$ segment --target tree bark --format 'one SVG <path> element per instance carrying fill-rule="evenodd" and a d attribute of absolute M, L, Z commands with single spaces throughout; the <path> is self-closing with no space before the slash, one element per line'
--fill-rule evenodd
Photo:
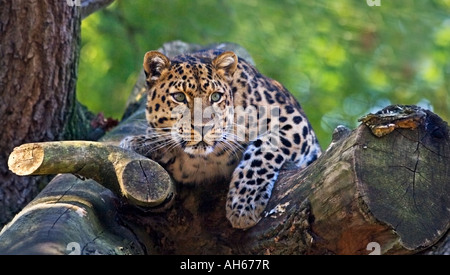
<path fill-rule="evenodd" d="M 2 99 L 0 103 L 0 160 L 0 228 L 8 221 L 39 192 L 39 182 L 47 179 L 40 177 L 19 177 L 8 171 L 7 160 L 14 147 L 24 143 L 39 141 L 90 138 L 91 127 L 89 123 L 93 116 L 76 101 L 75 92 L 80 45 L 81 19 L 110 4 L 113 0 L 82 0 L 79 5 L 73 5 L 79 0 L 20 0 L 16 1 L 0 0 L 0 88 Z"/>
<path fill-rule="evenodd" d="M 2 100 L 0 106 L 0 129 L 0 195 L 0 226 L 6 222 L 38 193 L 37 182 L 39 178 L 35 177 L 20 178 L 8 171 L 6 163 L 9 155 L 14 147 L 27 142 L 56 140 L 61 138 L 65 124 L 73 111 L 75 98 L 75 90 L 79 50 L 80 28 L 80 14 L 79 9 L 68 6 L 65 1 L 53 0 L 36 1 L 32 0 L 22 0 L 16 1 L 0 0 L 0 90 L 2 94 Z"/>

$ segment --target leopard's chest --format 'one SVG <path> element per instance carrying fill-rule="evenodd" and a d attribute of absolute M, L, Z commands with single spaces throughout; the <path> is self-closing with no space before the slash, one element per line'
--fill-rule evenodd
<path fill-rule="evenodd" d="M 179 151 L 169 159 L 169 154 L 164 160 L 163 158 L 160 162 L 178 183 L 199 184 L 206 182 L 211 182 L 217 180 L 230 180 L 232 174 L 239 162 L 241 155 L 239 152 L 235 152 L 231 153 L 227 152 L 220 154 L 213 152 L 205 156 L 191 155 L 183 151 Z"/>

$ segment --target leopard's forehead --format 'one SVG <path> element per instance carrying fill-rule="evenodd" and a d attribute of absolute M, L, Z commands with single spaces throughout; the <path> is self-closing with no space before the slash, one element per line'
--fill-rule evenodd
<path fill-rule="evenodd" d="M 168 86 L 184 92 L 193 97 L 198 96 L 205 95 L 215 91 L 220 87 L 223 87 L 224 80 L 220 75 L 216 74 L 215 70 L 210 60 L 206 59 L 185 56 L 181 59 L 174 59 L 167 73 L 162 81 L 168 83 Z"/>

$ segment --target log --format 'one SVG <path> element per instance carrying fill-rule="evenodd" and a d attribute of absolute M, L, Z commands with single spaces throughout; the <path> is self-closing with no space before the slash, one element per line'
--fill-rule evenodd
<path fill-rule="evenodd" d="M 245 231 L 232 228 L 225 216 L 225 201 L 228 188 L 228 182 L 213 182 L 200 186 L 188 186 L 176 184 L 176 194 L 171 205 L 162 211 L 155 211 L 132 203 L 93 180 L 82 180 L 69 174 L 59 175 L 42 191 L 40 195 L 0 232 L 0 254 L 7 254 L 184 254 L 387 254 L 444 253 L 448 250 L 448 235 L 450 224 L 450 164 L 450 131 L 447 123 L 431 112 L 417 106 L 388 106 L 377 114 L 370 114 L 362 119 L 362 123 L 353 131 L 338 126 L 333 136 L 332 142 L 318 160 L 303 170 L 287 167 L 282 171 L 263 217 L 257 225 Z M 115 144 L 126 135 L 143 133 L 145 126 L 144 105 L 138 104 L 140 108 L 105 137 L 102 142 Z M 95 150 L 88 150 L 89 158 L 96 159 L 100 165 L 109 165 L 106 157 L 95 157 Z M 86 173 L 93 176 L 97 173 Z"/>
<path fill-rule="evenodd" d="M 165 202 L 169 202 L 174 195 L 175 189 L 174 184 L 165 170 L 157 163 L 136 153 L 122 149 L 116 146 L 98 142 L 84 141 L 65 141 L 59 142 L 29 143 L 16 147 L 10 155 L 8 162 L 9 169 L 19 176 L 40 175 L 49 175 L 63 173 L 70 173 L 93 179 L 112 191 L 118 196 L 123 196 L 132 204 L 148 207 L 158 206 Z"/>
<path fill-rule="evenodd" d="M 116 208 L 119 203 L 118 197 L 93 180 L 84 180 L 69 174 L 62 174 L 55 177 L 38 196 L 15 216 L 13 220 L 4 227 L 0 234 L 0 254 L 27 255 L 136 255 L 145 253 L 138 238 L 125 226 L 118 221 Z"/>

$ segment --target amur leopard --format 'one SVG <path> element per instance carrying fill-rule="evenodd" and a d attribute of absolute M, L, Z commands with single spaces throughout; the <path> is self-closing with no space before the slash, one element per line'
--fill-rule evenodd
<path fill-rule="evenodd" d="M 267 204 L 281 168 L 288 161 L 295 163 L 299 167 L 306 167 L 320 156 L 321 150 L 315 134 L 300 105 L 284 86 L 278 82 L 263 75 L 254 67 L 231 51 L 207 50 L 178 56 L 170 59 L 158 51 L 149 51 L 145 55 L 143 64 L 148 88 L 146 111 L 147 131 L 144 135 L 125 137 L 121 143 L 121 147 L 133 150 L 158 162 L 170 173 L 174 180 L 182 184 L 199 184 L 220 178 L 229 181 L 229 188 L 226 204 L 226 216 L 234 228 L 248 229 L 258 223 Z"/>

